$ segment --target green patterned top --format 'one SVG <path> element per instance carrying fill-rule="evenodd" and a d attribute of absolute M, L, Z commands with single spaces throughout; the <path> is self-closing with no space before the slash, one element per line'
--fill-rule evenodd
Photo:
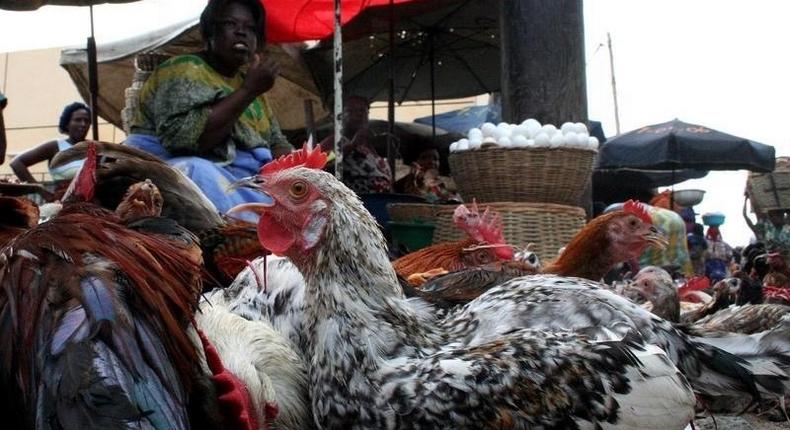
<path fill-rule="evenodd" d="M 213 104 L 240 88 L 244 81 L 244 75 L 241 71 L 231 78 L 219 74 L 199 55 L 190 54 L 173 57 L 160 64 L 147 80 L 140 92 L 139 107 L 130 132 L 157 136 L 166 150 L 174 156 L 197 155 L 222 163 L 228 163 L 234 161 L 236 148 L 245 149 L 264 147 L 272 149 L 284 146 L 293 149 L 282 133 L 265 96 L 258 97 L 246 108 L 234 126 L 226 144 L 215 147 L 208 153 L 198 154 L 198 140 L 204 129 Z"/>

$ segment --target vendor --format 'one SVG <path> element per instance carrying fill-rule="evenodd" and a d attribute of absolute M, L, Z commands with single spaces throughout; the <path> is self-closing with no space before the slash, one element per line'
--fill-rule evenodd
<path fill-rule="evenodd" d="M 410 173 L 396 181 L 394 188 L 396 193 L 412 194 L 425 198 L 429 203 L 460 202 L 460 197 L 457 193 L 450 191 L 445 183 L 439 176 L 439 153 L 437 149 L 428 147 L 420 151 L 416 161 L 411 164 Z"/>
<path fill-rule="evenodd" d="M 259 0 L 211 0 L 200 16 L 200 28 L 205 44 L 205 50 L 198 53 L 176 56 L 160 64 L 145 83 L 140 93 L 140 108 L 134 120 L 126 143 L 148 151 L 164 159 L 190 177 L 222 213 L 239 203 L 265 201 L 266 197 L 249 189 L 228 190 L 228 186 L 240 178 L 256 174 L 262 165 L 276 157 L 290 152 L 293 148 L 283 135 L 265 94 L 273 87 L 279 68 L 275 61 L 260 54 L 265 44 L 265 10 Z"/>
<path fill-rule="evenodd" d="M 369 126 L 369 102 L 363 97 L 351 95 L 347 98 L 344 104 L 342 118 L 342 132 L 341 142 L 343 153 L 343 182 L 357 194 L 382 193 L 392 193 L 392 174 L 386 159 L 378 155 L 371 142 L 372 136 Z M 327 152 L 334 151 L 334 135 L 331 135 L 321 141 L 322 148 Z"/>

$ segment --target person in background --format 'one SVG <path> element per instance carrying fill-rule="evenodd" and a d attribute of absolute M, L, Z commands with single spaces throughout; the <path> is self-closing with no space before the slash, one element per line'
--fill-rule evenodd
<path fill-rule="evenodd" d="M 437 149 L 433 148 L 425 148 L 418 155 L 416 161 L 412 163 L 410 173 L 395 182 L 394 187 L 395 192 L 400 193 L 411 194 L 423 197 L 430 203 L 447 202 L 462 202 L 460 197 L 457 193 L 451 192 L 439 176 L 439 153 Z"/>
<path fill-rule="evenodd" d="M 88 106 L 79 102 L 74 102 L 64 108 L 59 119 L 58 128 L 66 137 L 43 143 L 20 154 L 11 161 L 10 166 L 18 178 L 23 182 L 32 183 L 37 182 L 30 172 L 29 167 L 43 161 L 50 162 L 57 153 L 67 149 L 77 143 L 84 141 L 91 126 L 91 112 Z M 77 160 L 54 169 L 50 169 L 51 178 L 57 183 L 56 188 L 63 188 L 75 175 L 82 165 L 83 160 Z"/>
<path fill-rule="evenodd" d="M 282 133 L 265 94 L 273 87 L 280 68 L 273 60 L 261 54 L 265 45 L 265 10 L 259 0 L 211 0 L 200 16 L 200 28 L 205 44 L 203 52 L 172 57 L 158 66 L 141 89 L 139 108 L 126 143 L 157 155 L 189 176 L 223 214 L 239 203 L 268 201 L 267 197 L 248 189 L 229 190 L 229 185 L 239 179 L 256 174 L 264 163 L 294 150 Z"/>
<path fill-rule="evenodd" d="M 694 275 L 703 276 L 705 273 L 705 252 L 708 246 L 704 234 L 704 228 L 702 224 L 694 223 L 692 229 L 692 230 L 687 233 L 687 245 L 693 269 Z"/>
<path fill-rule="evenodd" d="M 7 144 L 4 121 L 3 112 L 7 104 L 7 99 L 3 93 L 0 93 L 0 164 L 4 163 L 7 150 Z"/>
<path fill-rule="evenodd" d="M 341 147 L 343 152 L 343 182 L 350 188 L 358 194 L 381 193 L 392 193 L 392 174 L 386 159 L 378 155 L 371 142 L 372 136 L 369 126 L 369 102 L 363 97 L 351 95 L 347 98 L 343 106 Z M 330 135 L 321 141 L 322 150 L 329 152 L 334 151 L 334 135 Z"/>
<path fill-rule="evenodd" d="M 705 275 L 710 279 L 711 285 L 729 276 L 729 265 L 733 255 L 732 248 L 722 238 L 718 226 L 709 226 L 705 236 L 707 244 L 707 249 L 705 252 Z"/>
<path fill-rule="evenodd" d="M 790 252 L 790 222 L 788 222 L 788 211 L 784 209 L 776 209 L 768 210 L 766 216 L 762 217 L 758 215 L 758 219 L 757 223 L 753 222 L 748 215 L 747 208 L 748 195 L 744 200 L 742 212 L 744 220 L 755 235 L 756 242 L 760 242 L 766 244 L 770 250 L 775 250 L 784 253 Z"/>

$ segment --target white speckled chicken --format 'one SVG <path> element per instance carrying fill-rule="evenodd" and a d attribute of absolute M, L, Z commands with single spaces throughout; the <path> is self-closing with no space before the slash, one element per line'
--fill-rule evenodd
<path fill-rule="evenodd" d="M 275 254 L 288 256 L 305 276 L 306 338 L 313 415 L 320 428 L 623 428 L 663 429 L 683 428 L 691 419 L 695 400 L 690 386 L 662 349 L 648 343 L 636 331 L 624 329 L 623 334 L 601 341 L 582 333 L 554 328 L 529 328 L 517 318 L 525 311 L 518 303 L 537 290 L 549 301 L 614 295 L 580 279 L 549 276 L 520 278 L 486 293 L 440 322 L 430 307 L 418 307 L 405 299 L 387 255 L 381 232 L 356 195 L 330 175 L 319 170 L 327 158 L 318 151 L 303 150 L 268 165 L 249 184 L 273 197 L 273 205 L 248 204 L 238 209 L 258 211 L 262 215 L 258 225 L 262 245 Z M 553 288 L 574 292 L 553 298 Z M 570 310 L 587 313 L 580 304 Z"/>

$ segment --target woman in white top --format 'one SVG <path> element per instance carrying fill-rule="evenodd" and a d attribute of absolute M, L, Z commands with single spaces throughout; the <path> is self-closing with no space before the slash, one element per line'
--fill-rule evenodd
<path fill-rule="evenodd" d="M 59 131 L 68 137 L 43 143 L 20 154 L 14 158 L 10 165 L 15 174 L 21 181 L 31 183 L 37 182 L 28 169 L 32 165 L 45 161 L 49 162 L 57 153 L 70 147 L 75 144 L 85 140 L 91 124 L 91 116 L 90 109 L 84 103 L 74 102 L 64 108 L 59 121 Z M 73 178 L 83 161 L 78 160 L 56 169 L 50 169 L 50 173 L 54 181 L 65 181 Z"/>

